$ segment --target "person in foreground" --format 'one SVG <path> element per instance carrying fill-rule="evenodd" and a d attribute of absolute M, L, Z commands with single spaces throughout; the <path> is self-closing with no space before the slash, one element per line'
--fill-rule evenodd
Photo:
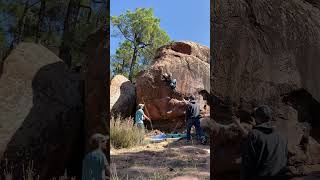
<path fill-rule="evenodd" d="M 102 150 L 106 150 L 106 145 L 108 137 L 98 133 L 93 135 L 92 135 L 90 139 L 90 143 L 93 149 L 91 152 L 86 155 L 83 161 L 82 176 L 82 180 L 104 180 L 109 179 L 110 175 L 109 170 L 109 166 L 105 155 Z"/>
<path fill-rule="evenodd" d="M 195 127 L 197 136 L 201 141 L 202 144 L 206 144 L 206 138 L 202 129 L 200 126 L 200 108 L 199 104 L 195 101 L 195 97 L 193 94 L 191 97 L 190 95 L 190 100 L 187 106 L 186 110 L 186 114 L 187 132 L 187 140 L 188 142 L 191 138 L 191 129 L 194 124 Z"/>
<path fill-rule="evenodd" d="M 287 156 L 288 152 L 287 147 L 287 140 L 280 135 L 274 128 L 270 123 L 271 117 L 271 109 L 267 106 L 260 106 L 254 110 L 254 115 L 256 124 L 250 132 L 249 132 L 240 124 L 240 120 L 234 117 L 235 124 L 239 127 L 240 131 L 246 136 L 246 141 L 244 145 L 244 149 L 242 153 L 241 172 L 241 180 L 262 180 L 285 179 L 284 172 L 286 168 L 287 162 Z"/>
<path fill-rule="evenodd" d="M 149 117 L 145 115 L 145 114 L 143 110 L 144 106 L 144 104 L 139 104 L 138 106 L 138 110 L 136 111 L 135 118 L 135 122 L 138 128 L 139 128 L 144 131 L 144 125 L 143 120 L 146 119 L 149 121 L 151 121 Z"/>

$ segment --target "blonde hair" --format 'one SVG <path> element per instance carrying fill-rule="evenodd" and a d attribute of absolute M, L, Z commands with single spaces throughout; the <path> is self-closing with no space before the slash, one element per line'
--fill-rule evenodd
<path fill-rule="evenodd" d="M 109 138 L 109 137 L 99 133 L 97 133 L 93 134 L 90 138 L 90 145 L 94 148 L 98 148 L 100 144 L 101 143 L 108 140 Z"/>
<path fill-rule="evenodd" d="M 139 104 L 138 107 L 138 109 L 143 109 L 145 105 L 143 104 Z"/>

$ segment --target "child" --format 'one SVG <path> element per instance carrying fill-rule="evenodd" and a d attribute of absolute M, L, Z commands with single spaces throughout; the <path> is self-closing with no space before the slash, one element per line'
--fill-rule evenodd
<path fill-rule="evenodd" d="M 150 121 L 151 121 L 149 117 L 145 115 L 144 110 L 143 112 L 144 104 L 139 104 L 138 106 L 138 110 L 136 111 L 135 118 L 135 122 L 138 127 L 142 130 L 144 130 L 144 125 L 143 120 L 146 119 Z"/>
<path fill-rule="evenodd" d="M 97 133 L 92 136 L 91 137 L 90 142 L 93 148 L 93 151 L 92 151 L 86 155 L 83 161 L 82 178 L 82 180 L 106 180 L 106 173 L 110 176 L 108 164 L 105 154 L 104 155 L 103 150 L 106 150 L 106 145 L 108 138 L 109 137 L 98 133 Z"/>

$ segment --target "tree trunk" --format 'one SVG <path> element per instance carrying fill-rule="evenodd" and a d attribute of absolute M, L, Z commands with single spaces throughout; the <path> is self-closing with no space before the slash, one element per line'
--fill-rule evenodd
<path fill-rule="evenodd" d="M 21 42 L 24 29 L 25 24 L 25 20 L 27 12 L 28 12 L 29 0 L 26 0 L 23 12 L 21 17 L 20 18 L 18 22 L 18 25 L 17 32 L 14 38 L 14 44 L 17 44 Z"/>
<path fill-rule="evenodd" d="M 70 68 L 72 63 L 71 57 L 72 59 L 71 52 L 71 47 L 70 43 L 72 43 L 74 39 L 74 35 L 80 6 L 80 0 L 70 0 L 69 2 L 67 11 L 66 16 L 64 22 L 64 28 L 63 33 L 61 46 L 60 47 L 59 56 Z"/>
<path fill-rule="evenodd" d="M 121 70 L 121 74 L 125 73 L 124 72 L 125 64 L 125 59 L 123 59 Z"/>
<path fill-rule="evenodd" d="M 41 3 L 39 13 L 39 17 L 37 26 L 36 37 L 36 43 L 39 43 L 39 41 L 41 37 L 42 26 L 45 14 L 45 0 L 41 0 Z"/>
<path fill-rule="evenodd" d="M 49 34 L 52 33 L 53 30 L 52 27 L 53 29 L 52 25 L 51 20 L 48 19 L 48 32 Z M 45 41 L 44 39 L 45 45 L 50 46 L 48 45 L 52 45 L 49 43 L 51 43 L 49 39 L 45 39 Z"/>
<path fill-rule="evenodd" d="M 135 66 L 137 57 L 138 50 L 136 46 L 134 48 L 134 52 L 132 57 L 129 73 L 129 79 L 132 83 L 133 73 L 133 67 Z"/>

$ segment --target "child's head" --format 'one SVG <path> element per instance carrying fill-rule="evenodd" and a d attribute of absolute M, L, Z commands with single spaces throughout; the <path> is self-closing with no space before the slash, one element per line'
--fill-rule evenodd
<path fill-rule="evenodd" d="M 96 149 L 100 148 L 98 149 L 106 149 L 106 145 L 107 141 L 109 138 L 109 137 L 99 133 L 95 133 L 97 134 L 92 135 L 90 139 L 90 143 L 92 147 L 92 148 Z"/>
<path fill-rule="evenodd" d="M 143 109 L 144 108 L 144 104 L 139 104 L 138 107 L 138 109 Z"/>

